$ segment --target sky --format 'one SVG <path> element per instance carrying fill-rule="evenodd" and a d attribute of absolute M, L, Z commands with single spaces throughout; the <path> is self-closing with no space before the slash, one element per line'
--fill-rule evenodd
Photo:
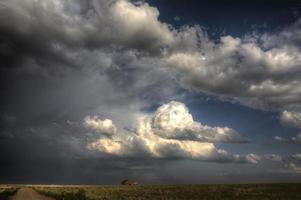
<path fill-rule="evenodd" d="M 239 1 L 155 0 L 141 1 L 119 0 L 55 0 L 51 1 L 35 0 L 0 0 L 0 179 L 1 183 L 75 184 L 118 184 L 125 179 L 133 179 L 145 184 L 178 183 L 246 183 L 273 182 L 301 182 L 301 1 Z"/>

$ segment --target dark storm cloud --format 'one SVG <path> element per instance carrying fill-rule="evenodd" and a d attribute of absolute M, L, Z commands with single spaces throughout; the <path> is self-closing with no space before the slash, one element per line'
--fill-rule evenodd
<path fill-rule="evenodd" d="M 69 59 L 59 52 L 55 51 L 55 49 L 45 42 L 51 40 L 51 38 L 42 35 L 38 33 L 30 33 L 30 35 L 22 35 L 22 33 L 17 33 L 12 30 L 4 30 L 0 30 L 1 34 L 0 49 L 0 53 L 2 64 L 1 62 L 1 67 L 11 68 L 12 67 L 18 67 L 22 66 L 24 62 L 28 62 L 32 61 L 41 66 L 46 66 L 52 64 L 64 64 L 72 66 L 73 64 Z"/>
<path fill-rule="evenodd" d="M 132 83 L 140 74 L 131 73 L 137 71 L 137 67 L 148 65 L 159 67 L 165 66 L 167 71 L 179 81 L 183 86 L 211 94 L 234 99 L 248 106 L 264 109 L 295 109 L 299 107 L 300 95 L 298 90 L 300 73 L 299 42 L 300 20 L 276 33 L 253 34 L 238 38 L 227 36 L 222 37 L 217 42 L 209 39 L 201 28 L 196 26 L 177 29 L 158 20 L 159 11 L 145 3 L 133 4 L 127 1 L 92 1 L 88 3 L 73 1 L 35 2 L 27 1 L 20 3 L 16 1 L 2 1 L 2 15 L 10 18 L 12 22 L 3 21 L 0 25 L 3 35 L 2 66 L 19 65 L 14 62 L 25 64 L 31 69 L 48 66 L 56 71 L 59 65 L 76 66 L 84 69 L 93 66 L 99 68 L 109 69 L 111 78 L 120 79 L 116 82 L 123 86 L 123 80 Z M 99 63 L 95 56 L 107 56 L 108 63 Z M 133 54 L 129 63 L 123 52 Z M 148 71 L 143 70 L 142 74 L 148 74 Z M 126 58 L 121 62 L 119 57 Z"/>
<path fill-rule="evenodd" d="M 113 2 L 105 1 L 71 1 L 67 2 L 55 1 L 49 2 L 35 1 L 1 1 L 1 18 L 11 20 L 0 20 L 1 38 L 0 52 L 1 58 L 1 120 L 0 124 L 1 162 L 1 180 L 16 182 L 36 181 L 59 182 L 79 182 L 93 183 L 91 182 L 115 183 L 130 176 L 130 167 L 144 164 L 137 164 L 135 160 L 120 161 L 120 159 L 106 158 L 100 153 L 95 156 L 85 147 L 88 143 L 98 139 L 97 135 L 88 132 L 82 126 L 83 119 L 86 115 L 95 113 L 112 118 L 120 124 L 126 126 L 132 123 L 132 116 L 143 108 L 147 107 L 149 102 L 157 102 L 173 95 L 175 89 L 170 80 L 161 69 L 153 69 L 150 65 L 156 64 L 157 60 L 147 59 L 139 61 L 140 54 L 145 54 L 157 52 L 161 42 L 157 42 L 168 29 L 166 25 L 160 25 L 156 18 L 156 10 L 146 6 L 144 21 L 139 22 L 140 18 L 132 18 L 134 27 L 129 29 L 124 27 L 126 22 L 124 17 L 118 16 L 118 9 L 139 14 L 136 7 L 124 1 L 112 8 Z M 150 28 L 158 29 L 158 33 L 144 30 L 143 23 L 150 18 L 151 20 Z M 91 180 L 97 173 L 101 177 Z"/>
<path fill-rule="evenodd" d="M 139 178 L 143 170 L 150 166 L 145 179 L 156 176 L 169 180 L 173 177 L 165 177 L 166 170 L 161 170 L 163 165 L 169 166 L 189 157 L 178 149 L 184 144 L 183 149 L 189 149 L 191 143 L 202 150 L 191 154 L 201 154 L 204 146 L 216 153 L 217 157 L 205 159 L 216 162 L 224 162 L 257 163 L 262 157 L 251 153 L 244 156 L 236 154 L 230 155 L 210 143 L 199 147 L 195 141 L 187 144 L 181 140 L 193 139 L 197 140 L 194 130 L 183 138 L 175 131 L 171 137 L 178 142 L 159 149 L 166 158 L 160 159 L 141 156 L 135 147 L 131 149 L 130 143 L 126 144 L 134 155 L 139 154 L 138 158 L 127 158 L 109 155 L 102 151 L 93 151 L 86 147 L 100 140 L 101 136 L 83 125 L 86 116 L 96 116 L 100 119 L 111 119 L 117 127 L 127 130 L 136 129 L 137 116 L 148 115 L 147 111 L 151 105 L 165 104 L 172 99 L 181 100 L 187 88 L 236 100 L 251 107 L 260 107 L 295 108 L 299 101 L 299 54 L 296 42 L 289 42 L 288 34 L 292 34 L 295 41 L 299 41 L 297 32 L 299 28 L 298 22 L 278 34 L 253 35 L 242 38 L 224 37 L 217 41 L 210 40 L 206 32 L 199 26 L 184 26 L 178 29 L 158 20 L 159 10 L 140 1 L 135 3 L 124 0 L 110 0 L 88 1 L 72 0 L 36 1 L 0 0 L 0 41 L 0 92 L 1 96 L 0 113 L 0 173 L 2 181 L 21 182 L 33 181 L 38 182 L 116 183 L 121 179 L 131 177 Z M 211 134 L 200 142 L 219 142 L 220 138 L 212 138 L 218 131 L 230 134 L 223 141 L 242 142 L 242 138 L 231 128 L 210 127 L 200 123 L 196 129 L 200 132 L 199 127 L 206 127 Z M 163 132 L 157 132 L 165 139 L 171 139 Z M 279 72 L 277 66 L 290 68 Z M 269 67 L 277 72 L 267 73 Z M 135 132 L 131 132 L 135 137 L 140 141 Z M 282 61 L 275 59 L 279 55 Z M 282 44 L 275 44 L 279 39 Z"/>
<path fill-rule="evenodd" d="M 24 60 L 31 59 L 39 65 L 47 65 L 47 63 L 56 64 L 55 62 L 70 65 L 68 66 L 77 65 L 76 59 L 72 54 L 73 50 L 82 48 L 91 50 L 106 47 L 114 47 L 114 51 L 120 49 L 138 49 L 146 52 L 158 52 L 160 47 L 164 47 L 169 40 L 172 40 L 172 34 L 166 24 L 161 24 L 157 19 L 158 15 L 158 11 L 154 8 L 142 5 L 143 9 L 139 9 L 130 3 L 123 1 L 68 1 L 64 2 L 58 1 L 45 2 L 21 1 L 7 1 L 5 0 L 1 2 L 1 18 L 10 20 L 1 20 L 0 26 L 1 36 L 1 53 L 2 67 L 20 66 Z M 148 22 L 148 27 L 143 26 Z"/>

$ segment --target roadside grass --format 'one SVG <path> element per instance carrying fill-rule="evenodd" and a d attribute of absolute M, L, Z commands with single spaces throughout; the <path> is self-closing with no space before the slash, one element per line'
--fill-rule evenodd
<path fill-rule="evenodd" d="M 259 184 L 237 185 L 152 185 L 130 186 L 88 186 L 70 187 L 66 186 L 54 187 L 33 187 L 36 191 L 44 195 L 52 197 L 58 200 L 231 200 L 235 199 L 240 200 L 301 200 L 301 184 L 297 183 L 295 184 Z"/>
<path fill-rule="evenodd" d="M 18 188 L 16 187 L 3 186 L 2 188 L 0 185 L 0 200 L 7 200 L 17 192 Z"/>
<path fill-rule="evenodd" d="M 33 189 L 39 193 L 46 196 L 51 197 L 57 200 L 84 200 L 88 199 L 88 198 L 85 193 L 87 192 L 83 189 L 75 188 L 46 188 L 36 187 Z"/>

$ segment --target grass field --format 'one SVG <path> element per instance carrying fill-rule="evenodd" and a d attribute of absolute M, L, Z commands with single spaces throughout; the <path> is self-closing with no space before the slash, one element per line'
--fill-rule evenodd
<path fill-rule="evenodd" d="M 32 186 L 35 190 L 44 195 L 52 197 L 58 200 L 121 200 L 197 200 L 231 200 L 235 199 L 244 200 L 301 200 L 301 183 L 299 184 L 261 184 L 239 185 L 156 185 L 134 186 L 54 186 L 50 187 L 44 186 Z"/>
<path fill-rule="evenodd" d="M 19 187 L 7 186 L 3 185 L 1 186 L 0 184 L 0 200 L 8 200 L 10 196 L 14 195 L 17 192 L 18 188 Z"/>

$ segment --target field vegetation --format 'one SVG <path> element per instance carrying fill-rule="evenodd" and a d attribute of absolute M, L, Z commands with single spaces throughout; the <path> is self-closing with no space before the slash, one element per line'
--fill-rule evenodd
<path fill-rule="evenodd" d="M 0 186 L 0 200 L 7 200 L 17 192 L 18 188 L 19 187 L 7 186 Z"/>
<path fill-rule="evenodd" d="M 235 199 L 240 200 L 301 200 L 301 184 L 250 184 L 248 185 L 155 185 L 133 186 L 56 186 L 48 187 L 46 186 L 34 187 L 35 190 L 41 194 L 52 197 L 58 200 L 231 200 Z"/>

